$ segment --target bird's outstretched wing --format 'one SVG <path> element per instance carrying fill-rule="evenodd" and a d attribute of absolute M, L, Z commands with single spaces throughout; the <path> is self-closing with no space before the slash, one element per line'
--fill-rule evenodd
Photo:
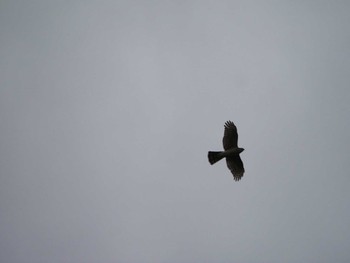
<path fill-rule="evenodd" d="M 233 122 L 231 121 L 227 121 L 224 126 L 225 127 L 223 141 L 223 146 L 225 150 L 227 150 L 231 148 L 237 147 L 238 136 L 237 129 Z"/>
<path fill-rule="evenodd" d="M 242 178 L 245 171 L 244 168 L 243 163 L 239 155 L 236 155 L 232 156 L 226 157 L 226 160 L 227 166 L 233 175 L 235 181 L 239 181 Z"/>

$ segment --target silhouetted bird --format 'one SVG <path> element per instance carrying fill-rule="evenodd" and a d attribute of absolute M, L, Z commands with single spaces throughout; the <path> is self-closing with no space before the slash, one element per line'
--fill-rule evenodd
<path fill-rule="evenodd" d="M 211 165 L 217 162 L 223 158 L 226 158 L 226 162 L 229 169 L 233 175 L 234 181 L 238 181 L 242 178 L 245 171 L 244 168 L 243 163 L 241 159 L 239 154 L 245 150 L 237 146 L 238 138 L 237 128 L 232 121 L 227 121 L 224 126 L 225 127 L 223 141 L 223 147 L 225 151 L 208 151 L 208 158 Z"/>

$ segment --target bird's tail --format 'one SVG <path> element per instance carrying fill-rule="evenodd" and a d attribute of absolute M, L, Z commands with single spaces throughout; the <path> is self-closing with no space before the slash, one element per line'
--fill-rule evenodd
<path fill-rule="evenodd" d="M 222 159 L 224 156 L 221 155 L 222 152 L 218 152 L 210 151 L 208 153 L 208 159 L 211 165 L 212 165 Z"/>

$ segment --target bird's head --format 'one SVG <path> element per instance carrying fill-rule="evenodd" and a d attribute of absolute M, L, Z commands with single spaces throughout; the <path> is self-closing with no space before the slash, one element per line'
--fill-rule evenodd
<path fill-rule="evenodd" d="M 240 153 L 244 151 L 244 148 L 238 148 L 238 153 Z"/>

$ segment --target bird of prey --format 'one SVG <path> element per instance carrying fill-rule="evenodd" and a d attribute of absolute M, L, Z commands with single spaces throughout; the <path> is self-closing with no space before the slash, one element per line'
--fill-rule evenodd
<path fill-rule="evenodd" d="M 238 181 L 242 178 L 245 171 L 244 168 L 243 163 L 241 159 L 239 154 L 245 150 L 237 146 L 238 138 L 237 128 L 232 121 L 227 121 L 224 126 L 225 127 L 223 141 L 223 145 L 224 151 L 208 151 L 208 158 L 211 165 L 217 162 L 223 158 L 227 158 L 226 159 L 227 166 L 233 175 L 234 181 Z"/>

